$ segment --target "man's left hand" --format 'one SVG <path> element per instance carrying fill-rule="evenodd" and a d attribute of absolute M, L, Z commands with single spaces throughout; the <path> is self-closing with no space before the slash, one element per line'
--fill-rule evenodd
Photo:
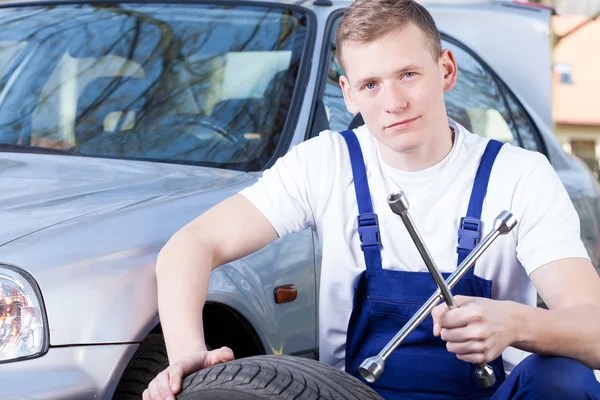
<path fill-rule="evenodd" d="M 516 303 L 505 301 L 492 300 L 485 298 L 461 296 L 453 296 L 458 307 L 450 311 L 445 303 L 438 305 L 432 312 L 434 324 L 434 336 L 440 336 L 446 342 L 448 351 L 456 354 L 458 359 L 473 363 L 487 363 L 497 358 L 505 349 L 513 343 L 517 326 L 515 322 L 514 313 Z"/>

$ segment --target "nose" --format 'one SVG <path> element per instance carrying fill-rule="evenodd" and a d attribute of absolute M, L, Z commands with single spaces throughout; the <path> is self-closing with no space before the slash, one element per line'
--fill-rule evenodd
<path fill-rule="evenodd" d="M 383 99 L 385 103 L 384 107 L 387 113 L 395 114 L 400 112 L 404 110 L 408 105 L 408 98 L 406 93 L 405 88 L 401 87 L 397 82 L 392 82 L 385 86 Z"/>

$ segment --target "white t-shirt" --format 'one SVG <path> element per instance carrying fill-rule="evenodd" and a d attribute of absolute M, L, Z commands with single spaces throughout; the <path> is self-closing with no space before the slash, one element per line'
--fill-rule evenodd
<path fill-rule="evenodd" d="M 349 155 L 345 140 L 338 132 L 324 131 L 320 135 L 294 147 L 260 178 L 258 182 L 241 192 L 266 216 L 280 236 L 310 228 L 316 230 L 322 249 L 322 260 L 319 296 L 319 339 L 320 361 L 343 369 L 347 327 L 352 308 L 353 284 L 358 275 L 366 268 L 357 231 L 358 210 Z M 494 219 L 504 210 L 510 211 L 517 219 L 517 225 L 509 234 L 498 237 L 475 264 L 474 274 L 492 282 L 492 298 L 513 301 L 536 306 L 537 293 L 528 276 L 539 267 L 551 261 L 569 257 L 589 257 L 580 237 L 579 218 L 563 185 L 544 155 L 505 144 L 495 161 L 482 211 L 482 237 L 492 229 Z M 409 204 L 409 213 L 441 272 L 453 272 L 457 265 L 457 234 L 460 218 L 466 214 L 475 175 L 488 139 L 471 133 L 449 118 L 449 124 L 456 133 L 452 150 L 441 162 L 425 170 L 414 172 L 404 172 L 393 169 L 381 159 L 376 141 L 365 125 L 355 130 L 364 155 L 374 212 L 378 214 L 381 233 L 383 269 L 427 272 L 426 267 L 400 218 L 391 211 L 387 203 L 387 195 L 400 189 L 406 194 Z M 505 369 L 510 372 L 527 354 L 510 346 L 503 354 Z"/>

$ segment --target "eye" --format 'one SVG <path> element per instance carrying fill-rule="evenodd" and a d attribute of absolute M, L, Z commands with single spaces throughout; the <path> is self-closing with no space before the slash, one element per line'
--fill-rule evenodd
<path fill-rule="evenodd" d="M 376 88 L 376 84 L 372 82 L 370 82 L 366 84 L 363 87 L 363 89 L 366 89 L 370 91 L 375 89 Z"/>
<path fill-rule="evenodd" d="M 404 74 L 405 77 L 410 78 L 415 77 L 417 74 L 414 72 L 408 72 Z"/>

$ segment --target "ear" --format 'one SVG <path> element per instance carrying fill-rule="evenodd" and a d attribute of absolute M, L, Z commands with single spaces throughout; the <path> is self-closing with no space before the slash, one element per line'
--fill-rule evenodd
<path fill-rule="evenodd" d="M 445 49 L 442 53 L 439 60 L 439 65 L 443 80 L 443 89 L 445 92 L 449 91 L 454 88 L 456 84 L 458 73 L 458 69 L 456 63 L 455 58 L 453 54 L 449 49 Z"/>
<path fill-rule="evenodd" d="M 341 87 L 344 99 L 347 109 L 351 114 L 355 115 L 359 113 L 359 110 L 354 100 L 351 87 L 349 81 L 346 76 L 342 75 L 339 79 L 340 87 Z"/>

